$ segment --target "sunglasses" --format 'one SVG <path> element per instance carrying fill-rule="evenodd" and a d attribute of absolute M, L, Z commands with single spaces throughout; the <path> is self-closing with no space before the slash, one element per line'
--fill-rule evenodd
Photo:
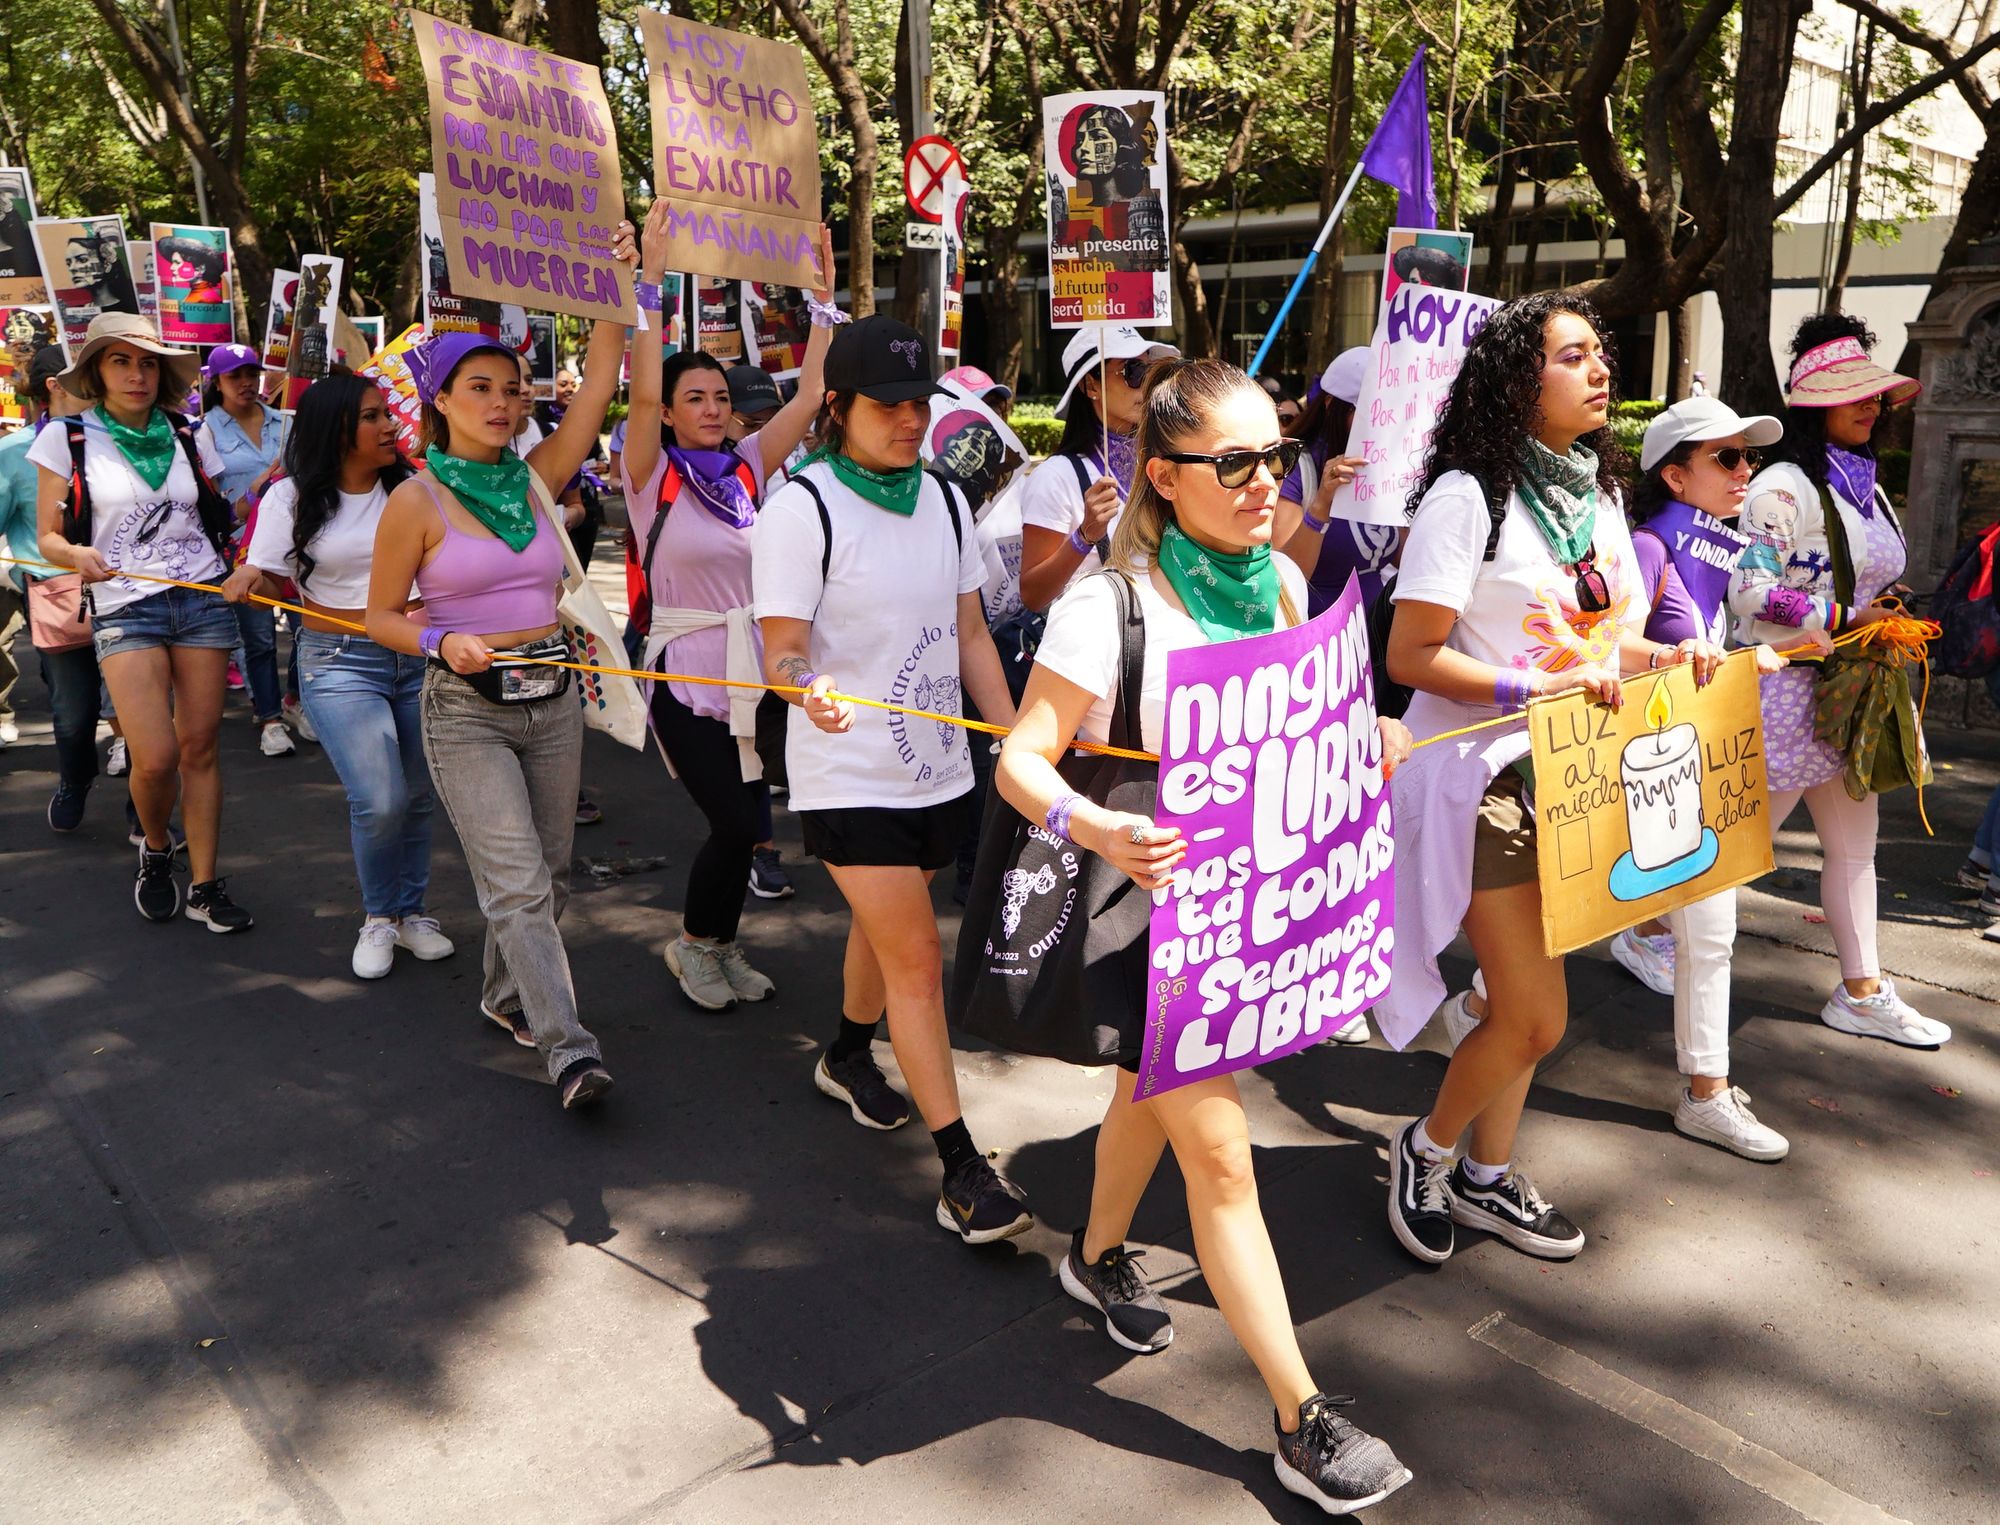
<path fill-rule="evenodd" d="M 1611 606 L 1610 594 L 1604 573 L 1594 566 L 1594 556 L 1587 556 L 1576 563 L 1571 569 L 1576 579 L 1575 588 L 1579 611 L 1588 614 L 1596 614 L 1608 611 Z"/>
<path fill-rule="evenodd" d="M 1755 447 L 1724 447 L 1710 453 L 1712 458 L 1726 471 L 1733 472 L 1744 464 L 1754 471 L 1762 464 L 1763 452 Z"/>
<path fill-rule="evenodd" d="M 1266 449 L 1238 451 L 1219 454 L 1176 452 L 1162 454 L 1162 459 L 1183 464 L 1209 464 L 1214 468 L 1218 482 L 1224 488 L 1240 488 L 1250 481 L 1259 464 L 1263 464 L 1276 481 L 1282 482 L 1296 464 L 1304 448 L 1304 441 L 1283 440 Z"/>
<path fill-rule="evenodd" d="M 1127 387 L 1136 390 L 1143 387 L 1148 377 L 1160 360 L 1143 355 L 1126 358 L 1118 366 L 1119 374 Z"/>

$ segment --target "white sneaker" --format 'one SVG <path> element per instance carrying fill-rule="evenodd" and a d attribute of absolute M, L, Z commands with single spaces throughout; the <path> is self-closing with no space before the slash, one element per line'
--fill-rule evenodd
<path fill-rule="evenodd" d="M 724 978 L 737 999 L 747 1002 L 758 1002 L 768 998 L 776 991 L 774 982 L 751 965 L 739 943 L 715 944 Z"/>
<path fill-rule="evenodd" d="M 293 755 L 298 750 L 283 721 L 272 720 L 264 723 L 261 729 L 259 747 L 263 756 L 271 758 Z"/>
<path fill-rule="evenodd" d="M 371 917 L 365 920 L 357 939 L 352 959 L 352 970 L 361 979 L 380 979 L 391 972 L 399 924 L 388 918 Z"/>
<path fill-rule="evenodd" d="M 130 769 L 126 741 L 122 736 L 114 736 L 111 741 L 105 768 L 106 776 L 115 777 L 126 775 Z"/>
<path fill-rule="evenodd" d="M 281 716 L 286 725 L 302 740 L 317 744 L 319 738 L 302 705 L 295 700 L 287 699 L 281 704 Z"/>
<path fill-rule="evenodd" d="M 0 748 L 11 746 L 20 740 L 18 727 L 13 719 L 0 719 Z"/>
<path fill-rule="evenodd" d="M 1370 1040 L 1371 1034 L 1365 1013 L 1357 1013 L 1353 1018 L 1336 1030 L 1324 1041 L 1344 1045 L 1354 1045 L 1365 1044 Z"/>
<path fill-rule="evenodd" d="M 1995 922 L 1982 930 L 1981 935 L 1983 939 L 1991 942 L 2000 943 L 2000 922 Z"/>
<path fill-rule="evenodd" d="M 1643 935 L 1634 928 L 1619 932 L 1611 941 L 1610 950 L 1614 960 L 1654 993 L 1673 996 L 1675 985 L 1676 946 L 1672 935 Z"/>
<path fill-rule="evenodd" d="M 724 970 L 720 951 L 715 944 L 690 940 L 683 936 L 666 944 L 663 959 L 689 1000 L 704 1010 L 717 1011 L 731 1009 L 738 998 Z"/>
<path fill-rule="evenodd" d="M 1860 999 L 1848 993 L 1844 984 L 1839 984 L 1821 1011 L 1822 1022 L 1834 1029 L 1857 1036 L 1875 1037 L 1912 1047 L 1937 1047 L 1950 1040 L 1953 1032 L 1947 1024 L 1925 1017 L 1900 999 L 1891 980 L 1883 976 L 1878 993 Z"/>
<path fill-rule="evenodd" d="M 435 961 L 451 956 L 455 951 L 455 946 L 441 931 L 439 921 L 427 915 L 403 917 L 396 925 L 395 944 L 407 950 L 421 961 Z"/>
<path fill-rule="evenodd" d="M 1433 1012 L 1433 1020 L 1441 1022 L 1447 1053 L 1454 1053 L 1462 1041 L 1483 1019 L 1480 1015 L 1473 1013 L 1468 1006 L 1472 991 L 1465 991 L 1446 998 Z"/>
<path fill-rule="evenodd" d="M 1749 1160 L 1775 1161 L 1787 1156 L 1790 1144 L 1785 1137 L 1758 1120 L 1749 1108 L 1750 1097 L 1739 1087 L 1730 1086 L 1710 1098 L 1697 1099 L 1684 1087 L 1673 1118 L 1676 1129 L 1689 1137 L 1713 1143 Z"/>

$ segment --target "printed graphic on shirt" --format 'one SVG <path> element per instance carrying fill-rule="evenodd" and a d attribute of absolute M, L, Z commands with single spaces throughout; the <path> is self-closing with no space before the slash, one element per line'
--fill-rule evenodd
<path fill-rule="evenodd" d="M 956 623 L 947 626 L 926 626 L 899 667 L 884 701 L 944 715 L 960 715 L 958 673 L 933 671 L 935 664 L 957 661 Z M 970 765 L 957 725 L 892 712 L 888 717 L 888 729 L 898 757 L 915 783 L 936 786 L 969 775 Z"/>
<path fill-rule="evenodd" d="M 1595 561 L 1608 589 L 1614 590 L 1610 609 L 1595 613 L 1583 612 L 1578 605 L 1572 575 L 1553 568 L 1537 586 L 1537 603 L 1522 621 L 1523 632 L 1536 644 L 1531 652 L 1514 658 L 1516 667 L 1532 666 L 1551 673 L 1566 671 L 1581 665 L 1615 666 L 1619 641 L 1626 626 L 1633 601 L 1617 550 L 1607 548 Z"/>

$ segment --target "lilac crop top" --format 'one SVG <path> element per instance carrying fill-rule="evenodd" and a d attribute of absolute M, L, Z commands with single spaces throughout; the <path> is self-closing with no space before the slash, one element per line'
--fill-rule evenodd
<path fill-rule="evenodd" d="M 534 539 L 518 554 L 499 539 L 469 535 L 454 528 L 431 482 L 419 476 L 444 524 L 444 539 L 432 560 L 416 572 L 416 583 L 424 602 L 426 624 L 454 632 L 477 635 L 538 628 L 555 624 L 559 583 L 565 570 L 561 548 L 546 515 L 538 514 Z"/>

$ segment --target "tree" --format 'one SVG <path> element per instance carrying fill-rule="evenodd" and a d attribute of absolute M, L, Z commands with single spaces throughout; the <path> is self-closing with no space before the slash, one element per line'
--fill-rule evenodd
<path fill-rule="evenodd" d="M 874 312 L 875 262 L 874 197 L 880 162 L 879 136 L 874 123 L 868 88 L 860 69 L 849 0 L 831 0 L 834 28 L 830 39 L 812 17 L 806 0 L 775 0 L 793 31 L 825 75 L 852 143 L 848 186 L 850 307 L 857 318 Z"/>

